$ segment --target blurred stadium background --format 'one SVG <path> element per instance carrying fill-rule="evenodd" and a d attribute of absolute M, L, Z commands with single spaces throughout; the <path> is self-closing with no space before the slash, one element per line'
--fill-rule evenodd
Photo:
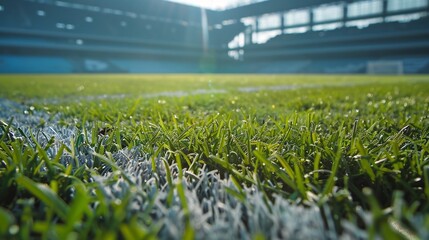
<path fill-rule="evenodd" d="M 382 73 L 390 74 L 414 73 L 429 73 L 429 0 L 266 0 L 226 1 L 215 9 L 184 4 L 192 1 L 129 0 L 0 0 L 0 72 L 5 73 L 168 73 Z M 207 1 L 193 1 L 202 3 Z"/>

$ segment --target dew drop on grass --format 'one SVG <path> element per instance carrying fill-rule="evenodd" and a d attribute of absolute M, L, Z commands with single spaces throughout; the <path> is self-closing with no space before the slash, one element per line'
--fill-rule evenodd
<path fill-rule="evenodd" d="M 12 225 L 9 229 L 9 234 L 14 235 L 18 233 L 19 231 L 19 226 L 17 225 Z"/>

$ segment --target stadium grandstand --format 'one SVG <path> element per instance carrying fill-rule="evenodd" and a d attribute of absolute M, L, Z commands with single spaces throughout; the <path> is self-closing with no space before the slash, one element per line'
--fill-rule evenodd
<path fill-rule="evenodd" d="M 234 5 L 229 8 L 216 10 L 169 1 L 150 0 L 0 0 L 0 73 L 83 73 L 87 72 L 142 73 L 301 73 L 382 73 L 386 74 L 419 73 L 429 73 L 429 0 L 309 0 L 304 1 L 286 0 L 245 1 L 248 4 Z"/>

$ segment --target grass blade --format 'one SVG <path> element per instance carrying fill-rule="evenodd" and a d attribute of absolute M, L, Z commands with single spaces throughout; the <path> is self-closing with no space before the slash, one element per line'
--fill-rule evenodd
<path fill-rule="evenodd" d="M 38 199 L 44 203 L 45 205 L 53 210 L 66 222 L 69 210 L 69 209 L 66 203 L 53 191 L 46 185 L 37 183 L 28 178 L 21 175 L 16 178 L 18 185 L 26 189 Z"/>

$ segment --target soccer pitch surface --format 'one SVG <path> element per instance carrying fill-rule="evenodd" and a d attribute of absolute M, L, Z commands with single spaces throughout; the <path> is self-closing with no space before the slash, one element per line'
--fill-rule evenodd
<path fill-rule="evenodd" d="M 257 75 L 1 75 L 0 81 L 0 239 L 303 239 L 429 239 L 429 76 Z"/>

